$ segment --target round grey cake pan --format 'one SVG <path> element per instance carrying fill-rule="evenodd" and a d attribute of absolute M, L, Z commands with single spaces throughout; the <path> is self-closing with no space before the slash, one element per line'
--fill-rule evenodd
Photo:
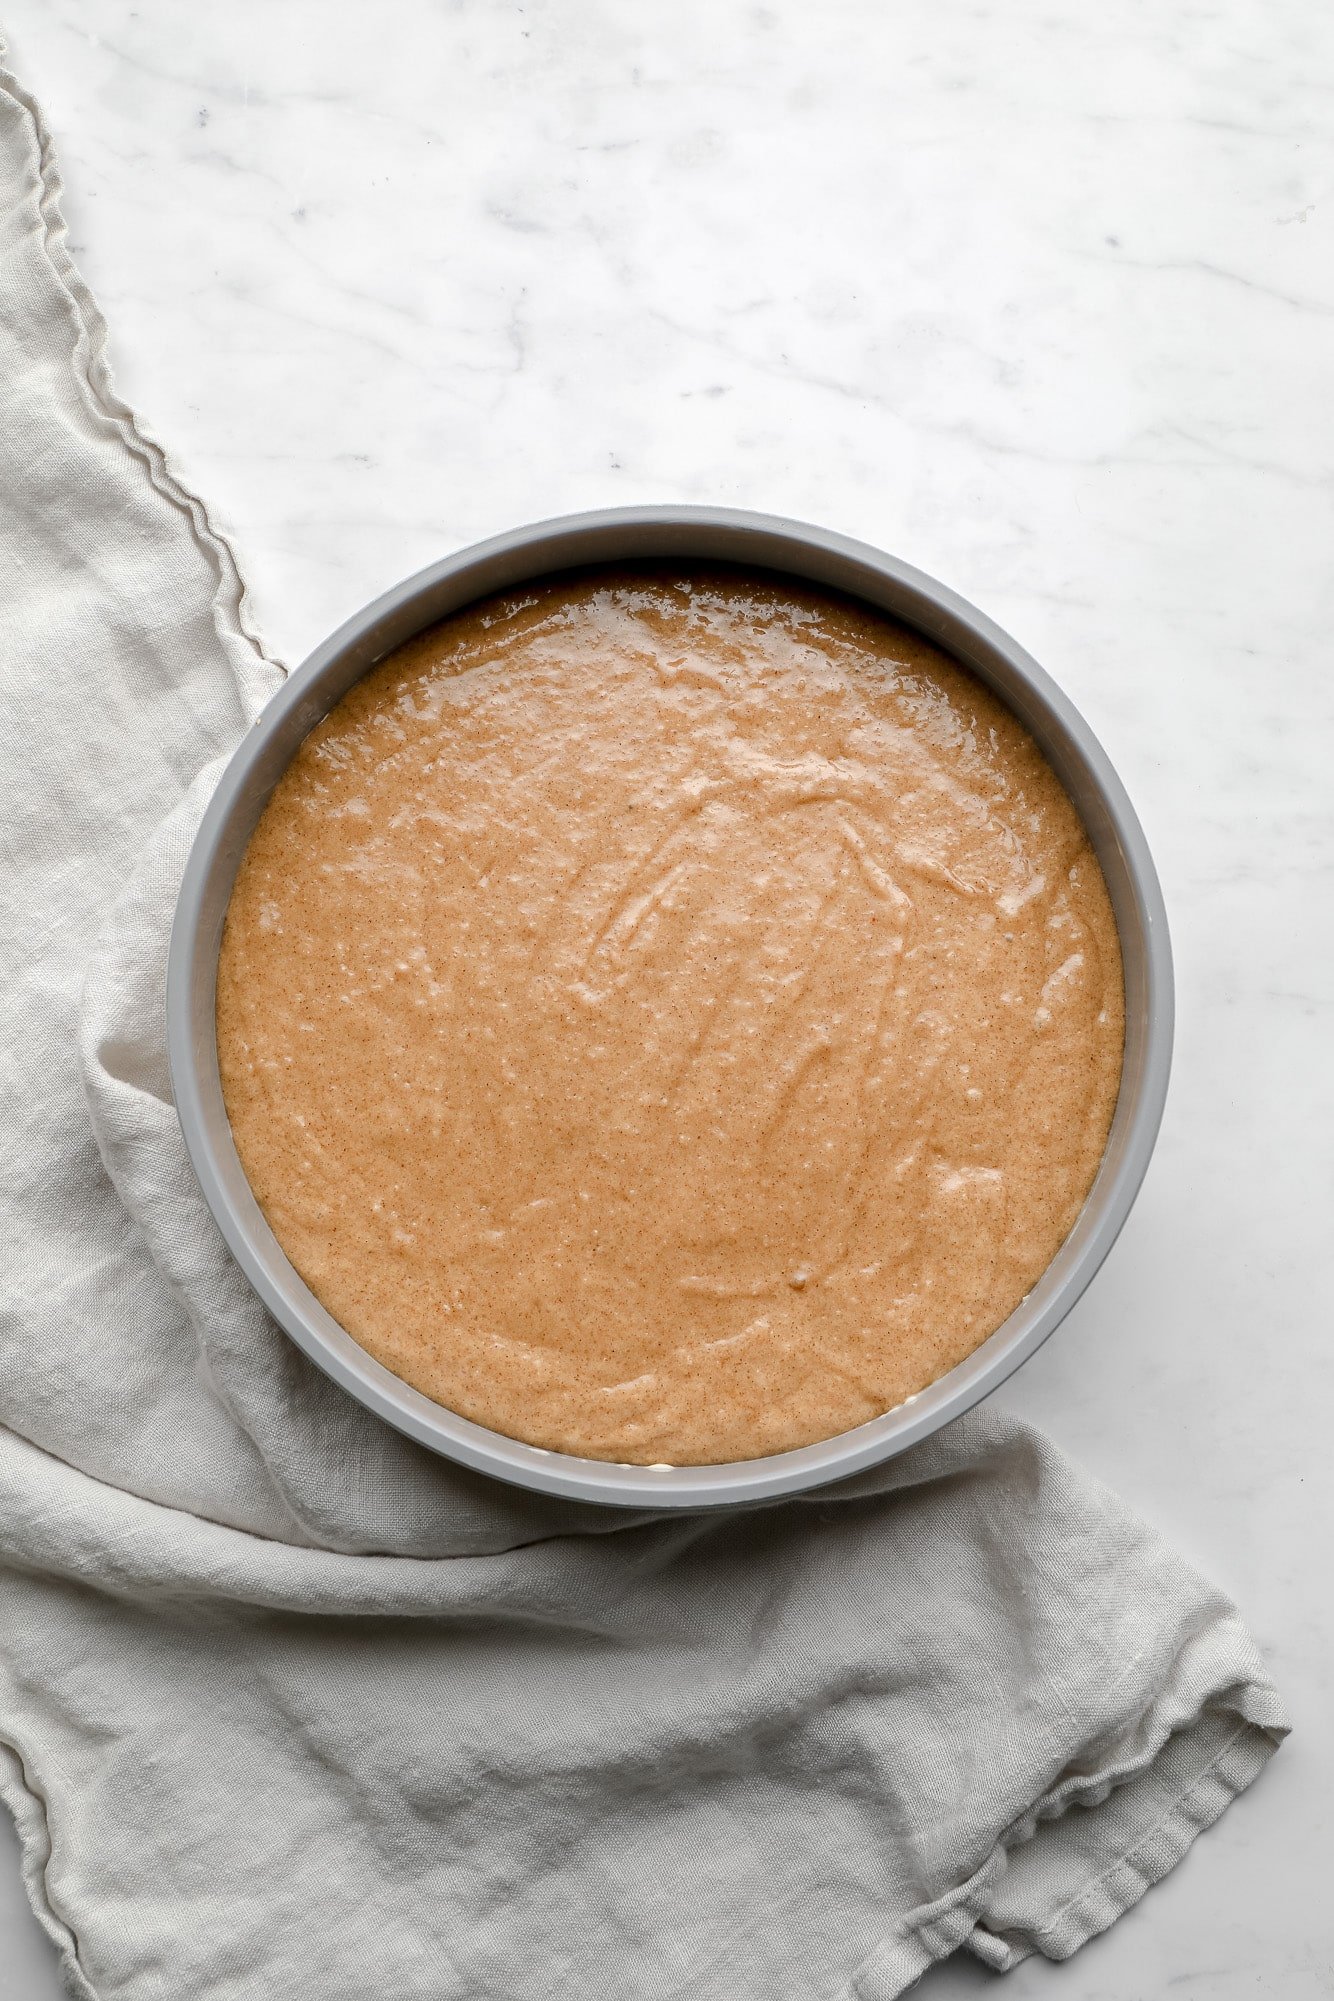
<path fill-rule="evenodd" d="M 171 941 L 167 988 L 168 1045 L 175 1100 L 186 1145 L 205 1198 L 235 1259 L 272 1315 L 314 1362 L 368 1409 L 430 1449 L 499 1479 L 562 1497 L 637 1508 L 696 1509 L 779 1497 L 829 1482 L 889 1459 L 961 1415 L 1006 1380 L 1044 1342 L 1077 1301 L 1112 1247 L 1141 1185 L 1160 1123 L 1169 1073 L 1173 1018 L 1172 959 L 1161 893 L 1144 835 L 1119 779 L 1086 722 L 1043 670 L 995 624 L 948 588 L 870 546 L 788 520 L 723 509 L 648 506 L 585 514 L 523 527 L 444 559 L 395 587 L 349 620 L 310 656 L 275 695 L 227 767 L 204 817 L 183 876 Z M 1032 1292 L 975 1352 L 933 1385 L 877 1419 L 818 1444 L 758 1459 L 709 1466 L 644 1467 L 594 1461 L 536 1448 L 483 1428 L 426 1398 L 377 1363 L 323 1308 L 284 1255 L 249 1188 L 231 1137 L 220 1082 L 215 1033 L 216 970 L 225 913 L 246 845 L 275 784 L 303 739 L 364 673 L 403 642 L 479 597 L 572 567 L 649 559 L 724 562 L 760 567 L 850 594 L 917 629 L 966 665 L 1008 705 L 1040 744 L 1083 818 L 1107 883 L 1119 931 L 1125 976 L 1126 1040 L 1119 1098 L 1103 1162 L 1074 1229 Z"/>

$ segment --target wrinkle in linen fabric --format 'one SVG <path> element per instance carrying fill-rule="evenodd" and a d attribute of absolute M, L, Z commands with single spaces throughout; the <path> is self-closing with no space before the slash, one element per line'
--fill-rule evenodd
<path fill-rule="evenodd" d="M 117 1922 L 113 1986 L 94 1956 L 108 1934 L 84 1921 L 81 1948 L 97 1991 L 149 1995 L 158 1964 L 189 1994 L 243 1995 L 259 1941 L 270 1991 L 302 1978 L 314 1992 L 518 1997 L 537 1971 L 551 1994 L 892 1995 L 942 1951 L 983 1939 L 1012 1959 L 1176 1812 L 1175 1851 L 1258 1769 L 1283 1724 L 1272 1691 L 1232 1608 L 1044 1442 L 1001 1416 L 975 1415 L 887 1472 L 884 1491 L 441 1562 L 295 1550 L 201 1523 L 187 1541 L 168 1512 L 126 1496 L 106 1497 L 96 1519 L 74 1503 L 56 1577 L 17 1576 L 8 1591 L 20 1631 L 42 1633 L 46 1658 L 85 1657 L 89 1596 L 95 1594 L 97 1647 L 116 1677 L 40 1718 L 53 1828 L 88 1826 L 52 1882 L 59 1897 Z M 9 1529 L 13 1559 L 54 1561 L 45 1536 L 74 1476 L 44 1458 L 27 1473 L 25 1518 Z M 985 1551 L 998 1524 L 1030 1544 L 1049 1586 L 1025 1604 L 999 1595 Z M 143 1830 L 170 1827 L 145 1869 Z"/>
<path fill-rule="evenodd" d="M 102 322 L 65 249 L 51 146 L 32 101 L 0 74 L 0 564 L 5 728 L 0 808 L 7 900 L 0 926 L 0 1223 L 12 1252 L 0 1278 L 0 1788 L 18 1819 L 32 1901 L 83 2001 L 249 2001 L 250 1996 L 551 1997 L 891 1997 L 960 1944 L 1000 1969 L 1036 1950 L 1061 1959 L 1128 1908 L 1257 1773 L 1287 1729 L 1279 1701 L 1234 1609 L 1121 1505 L 1030 1430 L 992 1408 L 838 1490 L 739 1515 L 655 1522 L 537 1500 L 442 1463 L 368 1417 L 285 1341 L 232 1266 L 191 1178 L 171 1105 L 161 1022 L 167 936 L 185 852 L 219 768 L 279 678 L 250 632 L 231 551 L 111 389 Z"/>

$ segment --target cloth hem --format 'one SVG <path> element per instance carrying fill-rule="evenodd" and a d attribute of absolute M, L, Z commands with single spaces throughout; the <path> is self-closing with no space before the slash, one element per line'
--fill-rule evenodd
<path fill-rule="evenodd" d="M 45 1798 L 32 1787 L 20 1751 L 6 1738 L 0 1738 L 0 1799 L 11 1814 L 19 1841 L 24 1888 L 34 1917 L 56 1950 L 63 1985 L 76 2001 L 100 2001 L 100 1997 L 80 1963 L 77 1937 L 71 1926 L 62 1918 L 50 1893 L 47 1871 L 53 1851 Z"/>
<path fill-rule="evenodd" d="M 1016 1940 L 1004 1963 L 1007 1967 L 1036 1950 L 1055 1962 L 1068 1958 L 1084 1944 L 1108 1928 L 1181 1861 L 1197 1837 L 1215 1823 L 1233 1800 L 1251 1784 L 1279 1747 L 1277 1741 L 1258 1725 L 1246 1720 L 1172 1806 L 1124 1855 L 1116 1859 L 1028 1941 Z"/>
<path fill-rule="evenodd" d="M 1053 1961 L 1063 1961 L 1123 1916 L 1182 1860 L 1194 1842 L 1252 1782 L 1278 1749 L 1286 1730 L 1243 1715 L 1237 1729 L 1164 1813 L 1097 1876 L 1031 1934 L 999 1934 L 987 1930 L 985 1909 L 989 1891 L 1008 1866 L 1010 1851 L 1031 1839 L 1040 1823 L 1060 1821 L 1073 1805 L 1098 1805 L 1117 1787 L 1104 1785 L 1093 1799 L 1056 1788 L 1007 1831 L 975 1874 L 930 1905 L 906 1915 L 845 1988 L 839 2001 L 893 2001 L 934 1965 L 964 1947 L 997 1973 L 1009 1971 L 1036 1952 Z M 1117 1785 L 1129 1782 L 1154 1761 L 1152 1757 L 1118 1776 Z"/>
<path fill-rule="evenodd" d="M 116 390 L 107 353 L 108 329 L 105 317 L 70 253 L 62 207 L 63 183 L 55 156 L 54 141 L 40 105 L 7 66 L 7 44 L 0 34 L 0 89 L 19 106 L 30 127 L 33 168 L 37 184 L 42 248 L 58 288 L 68 303 L 75 335 L 69 362 L 71 372 L 94 416 L 113 430 L 144 468 L 151 486 L 187 517 L 193 538 L 218 578 L 212 601 L 214 624 L 223 641 L 240 641 L 257 663 L 287 674 L 286 664 L 268 652 L 254 620 L 250 596 L 230 541 L 218 526 L 205 502 L 178 479 L 164 449 Z"/>

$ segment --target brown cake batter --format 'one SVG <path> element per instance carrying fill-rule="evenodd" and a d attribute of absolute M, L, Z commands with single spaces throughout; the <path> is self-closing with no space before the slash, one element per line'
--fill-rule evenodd
<path fill-rule="evenodd" d="M 328 1310 L 384 1365 L 441 1403 L 500 1432 L 566 1452 L 636 1463 L 747 1459 L 831 1436 L 901 1403 L 971 1352 L 1028 1293 L 1070 1230 L 1097 1170 L 1117 1097 L 1124 1033 L 1118 936 L 1100 872 L 1070 800 L 1024 729 L 975 679 L 922 639 L 859 606 L 756 573 L 642 568 L 560 579 L 474 606 L 377 666 L 308 738 L 275 791 L 248 849 L 227 918 L 218 978 L 218 1043 L 226 1102 L 244 1170 L 285 1252 Z"/>

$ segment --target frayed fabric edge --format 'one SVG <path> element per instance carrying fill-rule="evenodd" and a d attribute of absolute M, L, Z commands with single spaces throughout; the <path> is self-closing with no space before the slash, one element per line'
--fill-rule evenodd
<path fill-rule="evenodd" d="M 6 1739 L 0 1739 L 0 1799 L 13 1817 L 19 1841 L 24 1885 L 35 1919 L 56 1949 L 64 1986 L 75 2001 L 101 2001 L 79 1960 L 77 1936 L 60 1914 L 50 1891 L 48 1868 L 52 1854 L 52 1842 L 44 1799 L 31 1783 L 20 1752 Z"/>
<path fill-rule="evenodd" d="M 0 97 L 8 97 L 27 123 L 29 155 L 37 191 L 42 247 L 57 289 L 66 303 L 72 327 L 71 370 L 93 419 L 113 433 L 145 470 L 151 487 L 187 519 L 194 540 L 216 576 L 211 612 L 220 640 L 233 652 L 239 645 L 252 656 L 252 671 L 246 675 L 244 657 L 236 662 L 250 711 L 256 714 L 272 689 L 272 674 L 286 675 L 287 666 L 267 649 L 257 626 L 249 594 L 232 545 L 201 498 L 185 486 L 173 470 L 165 450 L 115 388 L 108 352 L 108 323 L 72 257 L 62 205 L 63 187 L 52 135 L 40 105 L 6 65 L 6 43 L 0 37 Z"/>

